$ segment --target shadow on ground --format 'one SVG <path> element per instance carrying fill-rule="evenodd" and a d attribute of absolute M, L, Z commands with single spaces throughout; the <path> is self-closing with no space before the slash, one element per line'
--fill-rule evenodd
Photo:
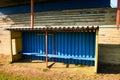
<path fill-rule="evenodd" d="M 99 64 L 98 69 L 98 73 L 107 74 L 120 74 L 120 65 L 107 64 Z"/>
<path fill-rule="evenodd" d="M 116 65 L 110 64 L 99 63 L 98 68 L 98 73 L 103 74 L 120 74 L 120 65 Z M 45 63 L 45 61 L 39 61 L 41 60 L 34 61 L 30 59 L 24 59 L 20 60 L 14 63 Z M 56 63 L 54 62 L 50 64 L 49 63 L 48 68 L 50 68 Z M 66 64 L 66 68 L 69 68 L 69 64 Z M 82 67 L 82 66 L 81 65 L 81 67 Z M 60 67 L 59 66 L 59 68 L 60 68 Z"/>
<path fill-rule="evenodd" d="M 45 61 L 42 61 L 38 60 L 34 61 L 30 59 L 23 59 L 19 60 L 12 63 L 45 63 Z"/>

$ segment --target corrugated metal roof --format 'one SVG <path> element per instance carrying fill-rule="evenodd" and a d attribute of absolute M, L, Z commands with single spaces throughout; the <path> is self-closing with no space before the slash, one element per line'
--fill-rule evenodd
<path fill-rule="evenodd" d="M 5 28 L 6 30 L 17 31 L 49 31 L 62 32 L 60 31 L 64 32 L 68 31 L 69 32 L 90 32 L 88 31 L 92 32 L 96 32 L 94 31 L 99 30 L 99 26 L 80 26 L 82 27 L 78 26 L 72 26 L 74 27 L 68 26 L 64 26 L 60 27 L 59 25 L 59 27 L 55 27 L 47 26 L 48 27 L 43 27 L 29 28 L 31 27 L 27 28 L 29 27 L 23 28 L 25 27 L 21 28 L 17 28 L 13 27 L 9 28 Z"/>

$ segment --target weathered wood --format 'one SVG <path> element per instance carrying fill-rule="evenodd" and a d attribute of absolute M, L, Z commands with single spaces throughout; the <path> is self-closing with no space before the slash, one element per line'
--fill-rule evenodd
<path fill-rule="evenodd" d="M 99 33 L 99 44 L 120 44 L 120 30 L 116 30 L 116 28 L 100 28 Z"/>
<path fill-rule="evenodd" d="M 0 30 L 0 54 L 11 55 L 11 49 L 10 36 L 10 31 L 8 31 Z"/>
<path fill-rule="evenodd" d="M 17 53 L 20 53 L 18 52 L 22 51 L 22 33 L 21 32 L 17 32 L 11 31 L 11 36 L 12 44 L 11 42 L 12 46 L 12 61 L 16 61 L 20 59 L 21 59 L 21 55 Z"/>
<path fill-rule="evenodd" d="M 99 62 L 105 63 L 108 64 L 115 64 L 119 65 L 120 63 L 120 44 L 100 44 L 99 47 Z"/>
<path fill-rule="evenodd" d="M 95 51 L 95 73 L 97 73 L 98 69 L 98 29 L 96 32 L 96 43 L 95 48 L 96 46 Z"/>
<path fill-rule="evenodd" d="M 56 25 L 54 26 L 70 25 L 68 26 L 73 25 L 114 25 L 116 20 L 116 9 L 106 8 L 95 8 L 93 9 L 80 9 L 68 10 L 54 11 L 38 12 L 35 13 L 35 26 L 44 26 L 48 25 L 52 26 Z M 24 13 L 26 14 L 20 14 L 4 15 L 0 15 L 0 23 L 1 27 L 7 27 L 11 26 L 14 27 L 15 25 L 15 27 L 19 26 L 18 27 L 22 26 L 23 27 L 30 26 L 30 14 L 28 13 Z"/>

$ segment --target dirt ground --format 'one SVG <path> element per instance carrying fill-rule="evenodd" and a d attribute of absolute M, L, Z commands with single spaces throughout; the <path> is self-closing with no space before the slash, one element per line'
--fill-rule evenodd
<path fill-rule="evenodd" d="M 83 66 L 81 65 L 77 66 L 73 64 L 74 65 L 69 65 L 69 68 L 66 68 L 66 64 L 60 63 L 56 63 L 51 67 L 53 68 L 47 69 L 45 67 L 45 62 L 41 61 L 33 60 L 35 61 L 27 60 L 23 60 L 16 62 L 12 63 L 12 65 L 9 61 L 8 63 L 8 56 L 2 55 L 0 55 L 0 72 L 3 72 L 12 76 L 21 77 L 25 77 L 25 79 L 23 80 L 120 80 L 120 66 L 118 65 L 114 66 L 116 65 L 99 65 L 99 72 L 98 74 L 94 73 L 94 66 L 91 67 L 87 66 Z M 53 63 L 51 62 L 49 62 L 49 65 Z M 17 80 L 19 80 L 18 78 Z"/>

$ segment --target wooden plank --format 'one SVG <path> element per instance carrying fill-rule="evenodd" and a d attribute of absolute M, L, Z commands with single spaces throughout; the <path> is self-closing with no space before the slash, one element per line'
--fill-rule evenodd
<path fill-rule="evenodd" d="M 99 44 L 99 61 L 103 63 L 112 64 L 118 64 L 119 66 L 120 62 L 120 44 Z"/>
<path fill-rule="evenodd" d="M 12 35 L 11 31 L 9 31 L 10 33 L 9 42 L 10 40 L 10 49 L 11 53 L 10 51 L 11 55 L 10 54 L 11 57 L 11 63 L 13 60 L 13 55 L 12 44 L 12 38 L 11 40 Z"/>
<path fill-rule="evenodd" d="M 13 55 L 17 54 L 17 52 L 16 47 L 17 49 L 16 44 L 16 39 L 12 39 L 12 49 Z"/>
<path fill-rule="evenodd" d="M 52 25 L 50 26 L 57 25 L 59 26 L 64 25 L 109 25 L 107 24 L 111 25 L 115 24 L 116 19 L 115 15 L 116 17 L 116 9 L 106 8 L 95 8 L 93 9 L 80 9 L 68 10 L 54 11 L 38 12 L 35 13 L 35 26 L 39 26 L 44 25 L 42 26 L 48 25 Z M 23 14 L 18 14 L 4 15 L 0 15 L 0 25 L 3 27 L 7 27 L 12 26 L 12 27 L 16 26 L 20 27 L 18 26 L 31 26 L 29 25 L 30 23 L 30 13 L 27 13 Z"/>
<path fill-rule="evenodd" d="M 95 73 L 97 73 L 98 69 L 98 29 L 96 32 L 96 41 L 95 54 Z"/>
<path fill-rule="evenodd" d="M 120 30 L 118 30 L 115 28 L 103 28 L 99 30 L 99 43 L 104 44 L 120 44 Z"/>

